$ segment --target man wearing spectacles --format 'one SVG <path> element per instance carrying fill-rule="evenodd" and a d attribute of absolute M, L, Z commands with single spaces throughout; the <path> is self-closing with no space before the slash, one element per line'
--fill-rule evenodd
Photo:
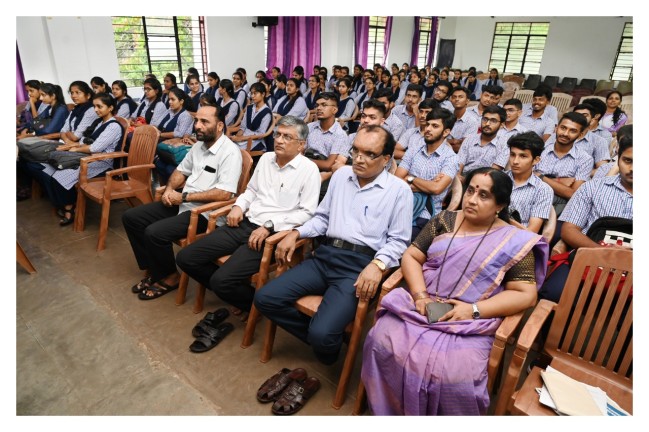
<path fill-rule="evenodd" d="M 477 133 L 466 137 L 461 146 L 458 155 L 460 165 L 459 170 L 460 175 L 481 167 L 492 167 L 496 169 L 502 170 L 507 164 L 509 156 L 509 150 L 505 142 L 502 142 L 496 137 L 502 123 L 506 120 L 506 113 L 504 109 L 496 105 L 485 107 L 481 120 L 481 133 Z"/>
<path fill-rule="evenodd" d="M 309 129 L 302 120 L 292 116 L 284 116 L 278 123 L 274 134 L 275 144 L 274 151 L 262 155 L 244 193 L 239 196 L 227 217 L 227 224 L 181 250 L 176 259 L 178 266 L 190 276 L 217 294 L 220 298 L 243 312 L 243 320 L 250 310 L 255 290 L 248 282 L 249 277 L 258 271 L 263 253 L 265 240 L 276 232 L 292 229 L 303 224 L 312 217 L 317 206 L 320 181 L 318 169 L 314 163 L 302 155 Z M 222 267 L 218 266 L 213 262 L 224 255 L 232 255 Z"/>
<path fill-rule="evenodd" d="M 450 146 L 445 141 L 452 129 L 455 122 L 455 117 L 451 112 L 445 109 L 436 107 L 428 112 L 426 116 L 422 135 L 414 136 L 400 164 L 395 173 L 396 176 L 406 181 L 413 193 L 412 238 L 413 240 L 430 219 L 442 210 L 442 202 L 451 184 L 453 177 L 458 173 L 458 157 Z"/>
<path fill-rule="evenodd" d="M 453 105 L 448 99 L 449 94 L 452 87 L 449 81 L 439 81 L 435 86 L 432 93 L 432 99 L 438 102 L 440 107 L 448 110 L 453 113 L 454 109 Z"/>
<path fill-rule="evenodd" d="M 260 289 L 255 295 L 254 304 L 261 313 L 294 335 L 311 345 L 318 360 L 325 364 L 333 364 L 337 359 L 343 340 L 344 329 L 354 318 L 358 301 L 371 299 L 376 292 L 384 270 L 396 266 L 410 239 L 411 229 L 409 216 L 412 212 L 412 196 L 407 185 L 384 170 L 394 149 L 395 141 L 391 134 L 379 126 L 368 126 L 359 130 L 352 148 L 353 166 L 340 168 L 332 177 L 328 192 L 316 211 L 315 216 L 300 227 L 290 232 L 277 246 L 276 259 L 281 266 L 291 261 L 297 239 L 326 235 L 326 241 L 317 249 L 314 257 L 289 270 Z M 305 295 L 323 295 L 324 299 L 315 315 L 312 319 L 294 308 L 295 301 Z"/>

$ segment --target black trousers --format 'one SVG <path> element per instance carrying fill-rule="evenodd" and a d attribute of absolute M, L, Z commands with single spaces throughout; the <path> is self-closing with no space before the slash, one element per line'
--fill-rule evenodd
<path fill-rule="evenodd" d="M 218 295 L 221 299 L 238 308 L 248 312 L 251 308 L 255 290 L 248 282 L 248 278 L 258 271 L 263 253 L 263 244 L 259 252 L 249 248 L 248 241 L 251 233 L 259 226 L 244 218 L 237 227 L 223 226 L 206 236 L 186 247 L 177 254 L 176 261 L 179 267 L 191 277 Z M 217 259 L 226 255 L 232 255 L 221 268 L 213 262 Z"/>
<path fill-rule="evenodd" d="M 160 280 L 176 271 L 173 247 L 173 241 L 186 237 L 187 231 L 189 225 L 191 212 L 187 211 L 178 214 L 178 206 L 166 207 L 160 201 L 128 209 L 122 216 L 122 221 L 140 270 L 149 270 L 154 281 Z M 207 219 L 200 215 L 197 230 L 198 234 L 207 230 Z"/>

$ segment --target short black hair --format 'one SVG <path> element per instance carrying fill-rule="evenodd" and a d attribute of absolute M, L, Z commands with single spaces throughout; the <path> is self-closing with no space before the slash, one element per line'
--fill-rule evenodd
<path fill-rule="evenodd" d="M 508 105 L 515 106 L 518 110 L 522 110 L 523 105 L 521 101 L 520 100 L 515 98 L 510 98 L 512 99 L 509 99 L 503 103 L 503 107 Z"/>
<path fill-rule="evenodd" d="M 502 96 L 504 90 L 501 86 L 495 85 L 486 85 L 482 86 L 482 93 L 487 92 L 494 95 L 498 96 Z"/>
<path fill-rule="evenodd" d="M 391 102 L 393 99 L 393 92 L 391 88 L 383 88 L 376 90 L 373 95 L 373 98 L 377 99 L 383 97 L 387 97 Z"/>
<path fill-rule="evenodd" d="M 544 84 L 540 84 L 534 91 L 533 93 L 533 97 L 540 97 L 545 96 L 549 102 L 550 101 L 551 101 L 553 93 L 552 92 L 552 88 L 549 86 Z"/>
<path fill-rule="evenodd" d="M 539 135 L 532 131 L 527 131 L 527 132 L 516 134 L 508 139 L 507 143 L 510 148 L 517 148 L 521 150 L 530 150 L 533 158 L 541 155 L 544 149 L 545 145 L 544 141 Z"/>
<path fill-rule="evenodd" d="M 623 136 L 618 142 L 618 157 L 626 150 L 633 147 L 633 137 L 632 132 L 629 136 L 629 134 Z"/>
<path fill-rule="evenodd" d="M 562 124 L 560 123 L 565 119 L 569 120 L 578 124 L 581 126 L 581 131 L 582 131 L 588 127 L 588 123 L 583 115 L 579 113 L 571 112 L 566 112 L 560 119 L 558 124 Z"/>
<path fill-rule="evenodd" d="M 380 112 L 382 117 L 385 118 L 386 113 L 386 109 L 385 105 L 377 100 L 372 98 L 367 100 L 363 102 L 362 107 L 363 112 L 365 109 L 370 108 L 375 109 Z"/>
<path fill-rule="evenodd" d="M 497 105 L 491 105 L 486 107 L 485 107 L 483 111 L 483 115 L 486 114 L 497 114 L 499 117 L 501 123 L 505 121 L 506 119 L 506 111 L 501 107 Z"/>
<path fill-rule="evenodd" d="M 587 103 L 581 103 L 573 107 L 573 112 L 575 112 L 578 110 L 588 110 L 592 118 L 595 116 L 596 112 L 595 108 L 591 105 Z"/>
<path fill-rule="evenodd" d="M 426 121 L 433 120 L 441 120 L 445 130 L 446 129 L 452 129 L 455 123 L 456 119 L 455 115 L 447 109 L 438 107 L 433 109 L 430 113 L 428 113 L 426 117 Z"/>
<path fill-rule="evenodd" d="M 336 93 L 332 92 L 322 92 L 316 97 L 317 98 L 313 101 L 316 102 L 321 99 L 335 101 L 337 105 L 339 101 L 339 97 Z"/>
<path fill-rule="evenodd" d="M 415 91 L 419 94 L 420 98 L 423 93 L 423 86 L 416 84 L 409 84 L 406 89 L 406 93 L 409 91 Z"/>
<path fill-rule="evenodd" d="M 434 109 L 438 107 L 439 107 L 439 102 L 431 98 L 427 98 L 422 101 L 418 104 L 419 109 Z"/>
<path fill-rule="evenodd" d="M 471 93 L 466 87 L 462 86 L 458 86 L 450 90 L 449 95 L 450 96 L 459 91 L 464 92 L 467 98 L 469 98 L 471 94 Z"/>
<path fill-rule="evenodd" d="M 600 116 L 600 118 L 606 113 L 607 107 L 605 102 L 600 99 L 596 98 L 588 98 L 584 100 L 583 99 L 583 103 L 588 104 L 592 106 L 594 110 L 593 115 L 594 118 L 598 113 Z"/>

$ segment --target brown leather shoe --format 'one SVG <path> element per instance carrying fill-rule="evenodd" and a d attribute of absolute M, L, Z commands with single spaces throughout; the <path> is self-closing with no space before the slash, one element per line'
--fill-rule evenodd
<path fill-rule="evenodd" d="M 283 392 L 290 383 L 295 380 L 298 381 L 304 381 L 308 375 L 304 368 L 297 368 L 291 371 L 289 368 L 284 368 L 265 381 L 258 390 L 257 395 L 258 402 L 267 403 L 275 401 L 281 396 Z"/>
<path fill-rule="evenodd" d="M 320 387 L 320 381 L 314 377 L 310 377 L 302 382 L 294 381 L 288 386 L 277 401 L 273 404 L 272 409 L 273 414 L 280 415 L 291 415 L 299 411 Z"/>

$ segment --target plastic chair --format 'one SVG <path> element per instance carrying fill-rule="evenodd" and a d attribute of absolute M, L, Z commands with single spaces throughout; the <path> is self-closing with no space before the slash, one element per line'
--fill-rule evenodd
<path fill-rule="evenodd" d="M 74 230 L 80 232 L 84 230 L 85 222 L 86 200 L 89 199 L 100 204 L 102 208 L 97 246 L 97 251 L 104 250 L 108 226 L 111 200 L 126 199 L 131 206 L 135 204 L 130 200 L 135 197 L 142 203 L 149 203 L 153 201 L 151 190 L 151 169 L 155 168 L 153 161 L 160 132 L 156 127 L 149 125 L 144 125 L 137 128 L 134 132 L 128 154 L 122 151 L 107 153 L 99 153 L 81 159 L 76 207 L 76 217 L 74 223 Z M 87 179 L 88 163 L 101 160 L 121 158 L 119 157 L 127 157 L 127 161 L 124 167 L 108 171 L 103 177 Z M 126 137 L 126 121 L 120 118 L 116 119 L 123 125 Z M 125 140 L 121 142 L 123 148 Z"/>
<path fill-rule="evenodd" d="M 496 408 L 496 414 L 504 414 L 507 408 L 515 415 L 555 415 L 554 411 L 541 405 L 535 389 L 541 386 L 540 368 L 534 367 L 518 392 L 513 392 L 527 358 L 530 349 L 547 318 L 554 312 L 554 317 L 542 352 L 551 358 L 550 366 L 577 380 L 602 389 L 625 410 L 632 414 L 633 326 L 633 287 L 632 251 L 616 248 L 580 248 L 572 265 L 559 303 L 541 300 L 520 333 L 517 344 L 503 384 L 503 392 Z M 512 394 L 511 398 L 503 398 L 508 394 Z"/>
<path fill-rule="evenodd" d="M 571 94 L 576 87 L 577 83 L 577 78 L 574 78 L 564 77 L 558 87 L 560 92 L 564 93 Z"/>
<path fill-rule="evenodd" d="M 549 87 L 553 89 L 558 86 L 559 80 L 559 76 L 545 76 L 543 83 L 544 84 L 548 85 Z"/>
<path fill-rule="evenodd" d="M 632 124 L 633 120 L 633 103 L 624 103 L 620 105 L 620 107 L 625 113 L 627 117 L 627 120 L 625 124 Z"/>
<path fill-rule="evenodd" d="M 533 90 L 535 90 L 541 82 L 541 75 L 535 74 L 530 74 L 527 78 L 523 86 L 524 89 Z"/>
<path fill-rule="evenodd" d="M 631 82 L 627 81 L 621 81 L 617 84 L 616 88 L 623 96 L 632 94 L 633 92 L 633 85 Z"/>
<path fill-rule="evenodd" d="M 531 90 L 519 89 L 521 90 L 517 90 L 514 94 L 514 98 L 518 99 L 520 100 L 522 104 L 531 103 L 533 98 L 533 94 L 534 92 L 535 91 Z"/>
<path fill-rule="evenodd" d="M 559 118 L 566 112 L 568 111 L 573 98 L 572 95 L 563 93 L 554 93 L 550 102 L 550 105 L 557 107 L 557 113 Z"/>
<path fill-rule="evenodd" d="M 518 312 L 520 313 L 505 317 L 502 322 L 496 333 L 488 361 L 488 383 L 487 388 L 490 395 L 498 394 L 498 386 L 496 385 L 507 345 L 511 345 L 511 340 L 523 317 L 526 312 Z M 383 297 L 395 288 L 403 285 L 404 282 L 401 268 L 399 268 L 383 283 L 378 303 L 379 309 Z M 366 405 L 366 393 L 362 380 L 358 387 L 356 401 L 351 415 L 360 415 L 365 411 Z M 498 402 L 503 397 L 498 395 Z"/>
<path fill-rule="evenodd" d="M 612 90 L 614 85 L 613 81 L 609 80 L 599 80 L 594 91 L 594 94 L 599 95 L 603 95 L 607 94 L 610 90 Z"/>
<path fill-rule="evenodd" d="M 594 79 L 582 79 L 577 87 L 578 88 L 590 89 L 594 94 L 595 88 L 596 90 L 597 81 Z"/>
<path fill-rule="evenodd" d="M 232 198 L 228 200 L 211 202 L 191 209 L 190 220 L 186 237 L 175 241 L 180 247 L 184 247 L 190 244 L 208 234 L 210 231 L 208 222 L 208 231 L 204 233 L 197 233 L 198 222 L 203 213 L 216 210 L 229 205 L 231 206 L 236 200 L 236 198 Z M 245 150 L 241 150 L 242 154 L 242 170 L 237 189 L 237 196 L 244 192 L 250 179 L 251 175 L 253 161 L 249 153 Z M 180 272 L 179 288 L 175 300 L 176 305 L 181 305 L 185 303 L 187 289 L 189 278 L 186 273 Z M 155 201 L 160 201 L 165 188 L 161 187 L 156 190 Z M 194 313 L 200 313 L 202 310 L 202 299 L 199 307 L 198 302 L 195 306 Z M 204 297 L 204 287 L 202 294 Z M 199 290 L 199 296 L 201 295 Z"/>
<path fill-rule="evenodd" d="M 516 75 L 507 75 L 502 78 L 504 85 L 506 85 L 506 83 L 511 82 L 517 83 L 519 87 L 517 88 L 521 88 L 523 85 L 525 80 L 524 77 L 523 77 Z"/>

